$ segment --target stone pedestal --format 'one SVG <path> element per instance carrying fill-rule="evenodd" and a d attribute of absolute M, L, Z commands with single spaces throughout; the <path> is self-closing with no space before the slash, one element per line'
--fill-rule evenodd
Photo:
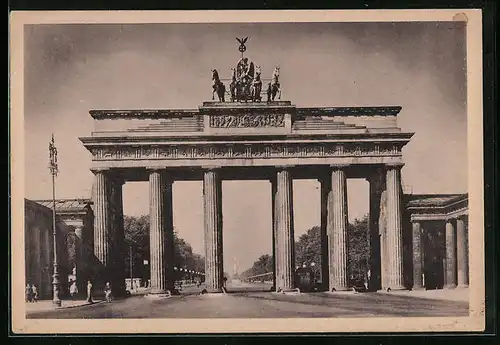
<path fill-rule="evenodd" d="M 466 230 L 465 221 L 463 218 L 458 218 L 456 222 L 457 240 L 457 282 L 459 287 L 468 287 L 469 283 L 468 256 L 468 235 Z"/>
<path fill-rule="evenodd" d="M 222 224 L 222 184 L 219 176 L 217 170 L 209 170 L 204 172 L 203 189 L 204 202 L 205 234 L 205 283 L 207 291 L 214 293 L 223 291 L 223 279 L 224 277 L 223 264 Z"/>
<path fill-rule="evenodd" d="M 396 290 L 401 290 L 405 289 L 404 283 L 403 266 L 403 246 L 401 198 L 402 191 L 401 186 L 401 165 L 387 166 L 386 179 L 386 199 L 387 205 L 386 210 L 387 214 L 386 227 L 386 252 L 387 256 L 384 259 L 387 266 L 387 289 Z"/>
<path fill-rule="evenodd" d="M 456 273 L 457 252 L 456 251 L 456 236 L 454 227 L 452 222 L 450 220 L 446 222 L 445 229 L 445 247 L 446 252 L 445 265 L 446 269 L 445 274 L 446 275 L 445 286 L 447 288 L 454 288 L 457 286 Z"/>
<path fill-rule="evenodd" d="M 275 210 L 276 222 L 276 252 L 277 256 L 276 265 L 276 286 L 277 290 L 286 291 L 293 291 L 295 287 L 294 277 L 295 279 L 295 264 L 293 216 L 293 206 L 292 179 L 290 171 L 286 169 L 282 169 L 277 172 L 276 183 L 276 206 Z"/>
<path fill-rule="evenodd" d="M 150 272 L 151 286 L 150 293 L 155 294 L 162 294 L 167 292 L 167 278 L 165 260 L 165 222 L 164 205 L 166 201 L 164 192 L 165 180 L 165 173 L 160 170 L 151 170 L 149 173 L 150 217 Z"/>
<path fill-rule="evenodd" d="M 329 193 L 328 218 L 328 230 L 327 228 L 329 243 L 329 291 L 344 291 L 349 289 L 348 273 L 347 268 L 348 253 L 347 232 L 347 190 L 345 172 L 340 168 L 334 167 L 331 173 L 331 189 Z"/>
<path fill-rule="evenodd" d="M 422 232 L 421 223 L 417 221 L 412 223 L 412 240 L 413 248 L 412 252 L 413 256 L 413 290 L 424 289 L 423 280 L 423 259 L 422 252 L 423 248 L 422 239 Z"/>

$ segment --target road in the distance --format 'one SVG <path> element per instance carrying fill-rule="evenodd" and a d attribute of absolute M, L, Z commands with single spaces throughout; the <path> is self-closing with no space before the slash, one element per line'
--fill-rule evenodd
<path fill-rule="evenodd" d="M 27 318 L 73 318 L 77 319 L 94 318 L 282 318 L 297 317 L 301 318 L 316 317 L 394 316 L 468 316 L 468 303 L 417 298 L 413 297 L 372 293 L 362 293 L 358 294 L 346 293 L 335 294 L 317 293 L 294 295 L 283 295 L 267 292 L 269 285 L 253 285 L 247 286 L 243 284 L 239 286 L 227 286 L 231 293 L 215 295 L 198 295 L 199 289 L 193 288 L 188 288 L 184 290 L 181 296 L 176 296 L 166 299 L 149 299 L 142 296 L 135 296 L 122 300 L 112 302 L 67 309 L 33 312 L 28 314 Z"/>

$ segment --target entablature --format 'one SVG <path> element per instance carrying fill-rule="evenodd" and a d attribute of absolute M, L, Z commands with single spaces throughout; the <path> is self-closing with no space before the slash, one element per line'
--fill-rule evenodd
<path fill-rule="evenodd" d="M 372 131 L 389 133 L 402 131 L 398 128 L 396 118 L 402 107 L 389 106 L 385 107 L 361 107 L 297 108 L 288 101 L 277 101 L 273 102 L 251 102 L 247 103 L 225 102 L 205 102 L 197 109 L 159 109 L 129 110 L 91 110 L 90 113 L 94 120 L 95 126 L 92 136 L 119 135 L 125 133 L 130 136 L 143 135 L 153 136 L 157 135 L 184 136 L 192 134 L 207 135 L 239 135 L 244 134 L 256 136 L 273 134 L 280 135 L 295 133 L 301 134 L 354 133 L 368 133 Z"/>

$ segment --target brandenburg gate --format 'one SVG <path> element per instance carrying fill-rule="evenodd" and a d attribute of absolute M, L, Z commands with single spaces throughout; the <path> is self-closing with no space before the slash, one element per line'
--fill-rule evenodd
<path fill-rule="evenodd" d="M 262 100 L 260 73 L 243 56 L 236 67 L 228 92 L 215 70 L 213 90 L 220 98 L 215 101 L 206 101 L 196 109 L 140 110 L 90 110 L 95 126 L 91 136 L 79 138 L 92 155 L 92 170 L 95 175 L 95 201 L 94 254 L 117 290 L 124 290 L 124 247 L 122 188 L 125 181 L 149 181 L 151 293 L 163 293 L 174 290 L 172 185 L 178 180 L 203 180 L 205 257 L 205 284 L 208 292 L 221 292 L 223 288 L 223 247 L 222 180 L 267 180 L 271 183 L 273 228 L 274 288 L 278 291 L 292 291 L 295 287 L 294 232 L 292 186 L 293 179 L 318 179 L 321 185 L 322 278 L 328 291 L 349 290 L 347 230 L 347 178 L 366 178 L 370 185 L 370 288 L 375 289 L 404 289 L 401 169 L 403 165 L 402 150 L 414 133 L 403 133 L 397 124 L 398 106 L 376 107 L 336 107 L 298 108 L 290 102 L 279 99 L 279 68 L 275 70 L 267 88 L 268 100 Z"/>

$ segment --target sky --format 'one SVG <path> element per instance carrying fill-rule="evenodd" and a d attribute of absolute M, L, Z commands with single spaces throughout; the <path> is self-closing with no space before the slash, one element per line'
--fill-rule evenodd
<path fill-rule="evenodd" d="M 275 66 L 279 66 L 283 100 L 289 100 L 298 107 L 345 106 L 403 106 L 397 122 L 401 130 L 416 133 L 403 151 L 405 166 L 402 171 L 403 184 L 414 193 L 467 193 L 466 90 L 465 29 L 462 23 L 403 22 L 399 23 L 299 23 L 217 24 L 90 24 L 26 25 L 24 35 L 25 75 L 25 190 L 27 199 L 46 199 L 51 197 L 51 177 L 47 167 L 48 155 L 47 148 L 51 133 L 55 135 L 60 168 L 56 192 L 58 198 L 89 198 L 94 174 L 90 173 L 91 156 L 77 138 L 91 135 L 94 121 L 88 113 L 90 109 L 196 108 L 211 97 L 211 68 L 217 68 L 222 78 L 228 78 L 240 55 L 235 37 L 248 37 L 246 56 L 261 68 L 263 77 L 269 79 Z M 223 186 L 224 252 L 225 270 L 232 271 L 235 260 L 240 271 L 250 266 L 259 255 L 271 252 L 271 198 L 270 183 L 265 181 L 224 181 Z M 191 244 L 195 252 L 203 254 L 203 229 L 202 186 L 201 182 L 175 182 L 174 187 L 174 226 L 179 235 Z M 320 224 L 319 184 L 313 180 L 294 181 L 294 225 L 296 239 L 311 227 Z M 144 181 L 124 185 L 124 214 L 134 216 L 148 214 L 148 187 Z M 360 218 L 368 212 L 368 184 L 363 180 L 348 180 L 348 219 Z"/>

